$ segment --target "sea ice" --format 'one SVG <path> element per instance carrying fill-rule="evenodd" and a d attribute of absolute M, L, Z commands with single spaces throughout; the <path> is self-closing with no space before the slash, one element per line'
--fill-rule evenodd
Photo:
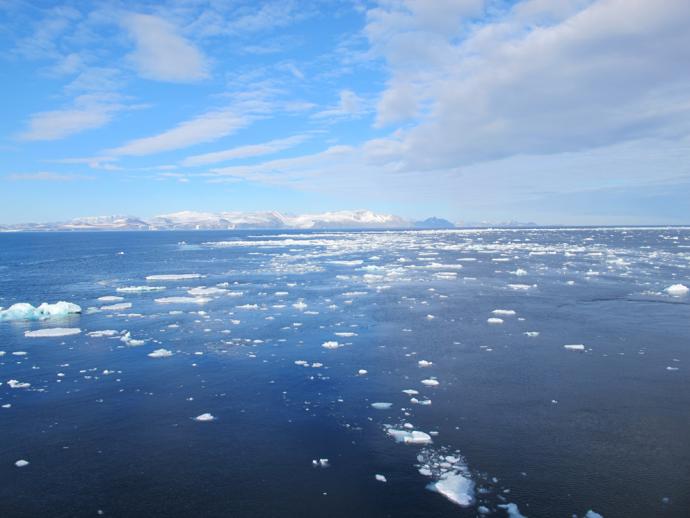
<path fill-rule="evenodd" d="M 147 355 L 150 357 L 153 358 L 164 358 L 169 357 L 173 355 L 172 351 L 162 348 L 160 349 L 155 350 Z"/>
<path fill-rule="evenodd" d="M 579 351 L 584 351 L 586 347 L 582 344 L 571 344 L 569 345 L 564 345 L 563 347 L 568 350 Z"/>
<path fill-rule="evenodd" d="M 22 459 L 15 461 L 15 466 L 20 468 L 29 465 L 29 461 Z"/>
<path fill-rule="evenodd" d="M 116 302 L 124 300 L 124 298 L 119 296 L 102 296 L 97 299 L 98 301 L 103 302 Z"/>
<path fill-rule="evenodd" d="M 425 360 L 422 360 L 418 361 L 418 366 L 423 368 L 430 367 L 433 365 L 433 362 Z"/>
<path fill-rule="evenodd" d="M 11 379 L 6 381 L 6 383 L 10 388 L 14 389 L 18 389 L 27 388 L 31 386 L 31 384 L 26 382 L 18 382 L 20 381 L 13 379 Z"/>
<path fill-rule="evenodd" d="M 592 510 L 588 510 L 584 517 L 585 518 L 603 518 L 603 515 L 600 514 Z"/>
<path fill-rule="evenodd" d="M 208 413 L 204 413 L 194 418 L 195 421 L 204 422 L 212 421 L 216 419 L 212 414 Z"/>
<path fill-rule="evenodd" d="M 376 402 L 371 404 L 371 407 L 378 410 L 386 410 L 391 408 L 392 407 L 392 403 L 386 402 Z"/>
<path fill-rule="evenodd" d="M 0 310 L 0 321 L 33 320 L 42 320 L 53 317 L 63 317 L 72 314 L 77 314 L 82 312 L 81 307 L 71 302 L 60 301 L 53 304 L 43 303 L 37 307 L 27 303 L 17 303 L 4 310 Z"/>
<path fill-rule="evenodd" d="M 689 288 L 682 284 L 675 284 L 668 287 L 664 290 L 669 295 L 678 297 L 682 296 L 687 295 L 690 290 Z"/>
<path fill-rule="evenodd" d="M 97 331 L 87 332 L 87 336 L 94 338 L 108 337 L 112 337 L 116 336 L 120 333 L 119 332 L 115 330 L 101 330 Z"/>
<path fill-rule="evenodd" d="M 446 497 L 450 501 L 462 507 L 467 507 L 472 505 L 474 501 L 474 482 L 470 479 L 457 472 L 448 472 L 441 475 L 441 478 L 436 482 L 431 484 L 428 488 L 439 493 Z"/>
<path fill-rule="evenodd" d="M 24 336 L 27 337 L 37 338 L 54 337 L 59 337 L 75 335 L 81 333 L 81 328 L 48 328 L 46 329 L 42 329 L 31 331 L 25 331 Z"/>
<path fill-rule="evenodd" d="M 224 294 L 228 291 L 222 288 L 212 287 L 198 287 L 187 290 L 187 293 L 193 296 L 216 295 Z"/>
<path fill-rule="evenodd" d="M 492 314 L 496 315 L 505 316 L 513 316 L 517 313 L 513 310 L 500 309 L 496 309 L 492 311 Z"/>
<path fill-rule="evenodd" d="M 212 299 L 201 297 L 172 296 L 170 297 L 165 297 L 154 299 L 156 303 L 163 304 L 204 304 L 210 301 Z"/>
<path fill-rule="evenodd" d="M 124 293 L 140 293 L 157 291 L 161 291 L 167 289 L 162 286 L 128 286 L 126 287 L 121 287 L 116 289 L 117 292 Z"/>
<path fill-rule="evenodd" d="M 102 306 L 100 309 L 103 311 L 121 311 L 132 308 L 132 303 L 119 303 L 111 305 Z"/>
<path fill-rule="evenodd" d="M 498 505 L 499 508 L 505 509 L 507 513 L 509 518 L 527 518 L 521 514 L 519 510 L 517 505 L 513 503 L 508 503 L 506 504 Z"/>
<path fill-rule="evenodd" d="M 329 349 L 336 349 L 342 347 L 342 344 L 340 344 L 336 341 L 327 341 L 322 344 L 323 349 L 324 348 Z"/>
<path fill-rule="evenodd" d="M 381 482 L 385 483 L 387 480 L 385 476 L 380 474 L 375 474 L 375 480 Z"/>
<path fill-rule="evenodd" d="M 429 379 L 425 379 L 421 381 L 421 383 L 427 386 L 438 386 L 439 384 L 438 380 L 434 379 L 435 378 L 431 378 Z"/>
<path fill-rule="evenodd" d="M 193 273 L 191 274 L 171 274 L 151 275 L 147 276 L 145 280 L 152 281 L 170 281 L 185 280 L 198 279 L 203 277 L 201 274 Z"/>
<path fill-rule="evenodd" d="M 505 323 L 504 322 L 504 320 L 499 318 L 492 317 L 487 319 L 487 323 L 494 325 L 501 324 Z"/>

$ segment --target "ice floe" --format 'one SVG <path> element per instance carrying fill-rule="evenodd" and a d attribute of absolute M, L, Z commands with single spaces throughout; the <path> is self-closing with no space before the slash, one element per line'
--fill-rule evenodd
<path fill-rule="evenodd" d="M 47 328 L 31 331 L 25 331 L 24 336 L 32 338 L 60 337 L 75 335 L 82 333 L 80 328 Z"/>
<path fill-rule="evenodd" d="M 122 293 L 142 293 L 158 291 L 162 291 L 166 289 L 164 286 L 128 286 L 116 288 L 116 291 Z"/>
<path fill-rule="evenodd" d="M 154 358 L 163 358 L 170 357 L 173 355 L 172 351 L 162 348 L 160 348 L 148 354 L 149 357 Z"/>
<path fill-rule="evenodd" d="M 211 413 L 204 413 L 199 415 L 194 418 L 195 421 L 203 422 L 207 422 L 212 421 L 216 419 Z"/>
<path fill-rule="evenodd" d="M 513 503 L 508 503 L 506 504 L 499 504 L 498 507 L 502 509 L 506 510 L 507 514 L 509 518 L 527 518 L 521 514 L 519 510 L 517 505 Z M 595 517 L 590 517 L 593 518 Z"/>
<path fill-rule="evenodd" d="M 210 301 L 212 299 L 200 297 L 174 296 L 169 297 L 165 297 L 159 298 L 154 299 L 156 303 L 163 304 L 204 304 Z"/>
<path fill-rule="evenodd" d="M 198 279 L 204 277 L 203 275 L 196 273 L 192 273 L 190 274 L 166 274 L 152 275 L 146 276 L 146 281 L 168 281 L 189 280 Z"/>
<path fill-rule="evenodd" d="M 387 410 L 391 408 L 393 404 L 389 402 L 376 402 L 371 404 L 371 407 L 378 410 Z"/>
<path fill-rule="evenodd" d="M 575 351 L 584 351 L 586 347 L 582 344 L 569 344 L 563 346 L 565 349 Z"/>
<path fill-rule="evenodd" d="M 665 288 L 664 292 L 672 296 L 678 297 L 682 296 L 687 295 L 690 290 L 688 287 L 682 284 L 675 284 Z"/>

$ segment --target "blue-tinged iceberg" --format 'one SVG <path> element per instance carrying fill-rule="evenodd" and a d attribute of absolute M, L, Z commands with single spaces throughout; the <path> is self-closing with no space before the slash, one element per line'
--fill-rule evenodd
<path fill-rule="evenodd" d="M 27 303 L 17 303 L 4 310 L 0 308 L 0 321 L 42 320 L 57 317 L 63 317 L 72 314 L 78 314 L 83 311 L 79 305 L 64 301 L 60 301 L 53 304 L 43 303 L 37 307 Z"/>

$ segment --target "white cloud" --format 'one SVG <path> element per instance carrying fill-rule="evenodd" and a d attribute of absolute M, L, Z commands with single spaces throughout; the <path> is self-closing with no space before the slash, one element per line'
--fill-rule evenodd
<path fill-rule="evenodd" d="M 666 0 L 655 2 L 644 0 L 557 1 L 528 0 L 483 24 L 473 24 L 471 8 L 465 15 L 465 22 L 455 24 L 455 32 L 433 13 L 414 13 L 423 3 L 388 1 L 368 14 L 367 34 L 374 50 L 386 59 L 392 78 L 378 105 L 377 122 L 380 126 L 405 120 L 420 113 L 414 127 L 368 143 L 366 147 L 372 162 L 394 164 L 407 171 L 453 167 L 520 154 L 544 154 L 583 150 L 644 138 L 677 138 L 690 133 L 690 68 L 678 65 L 689 60 L 690 36 L 686 22 L 690 17 L 690 4 L 685 0 Z M 422 9 L 436 7 L 430 1 Z"/>
<path fill-rule="evenodd" d="M 115 155 L 142 156 L 186 148 L 201 143 L 214 141 L 222 137 L 229 135 L 248 124 L 251 120 L 250 116 L 238 113 L 229 109 L 222 109 L 205 113 L 195 118 L 181 123 L 173 128 L 153 136 L 132 140 L 119 147 L 107 151 L 106 154 Z"/>
<path fill-rule="evenodd" d="M 236 159 L 247 158 L 271 154 L 291 148 L 303 142 L 309 138 L 308 135 L 297 135 L 287 138 L 273 140 L 265 143 L 241 146 L 221 151 L 191 156 L 185 159 L 182 163 L 183 166 L 197 166 L 221 162 Z"/>
<path fill-rule="evenodd" d="M 88 177 L 77 175 L 56 173 L 54 172 L 38 172 L 34 173 L 16 173 L 5 176 L 8 179 L 14 181 L 38 181 L 61 182 L 73 181 L 79 179 L 88 179 Z"/>
<path fill-rule="evenodd" d="M 169 22 L 157 16 L 140 14 L 127 14 L 122 21 L 136 42 L 137 48 L 129 57 L 141 76 L 148 79 L 173 82 L 191 82 L 200 80 L 208 77 L 208 68 L 205 58 L 197 48 L 178 33 L 176 27 Z"/>
<path fill-rule="evenodd" d="M 339 102 L 337 105 L 322 111 L 316 113 L 311 117 L 318 118 L 332 118 L 349 117 L 357 115 L 363 111 L 363 100 L 354 92 L 351 90 L 345 89 L 340 91 L 339 96 Z"/>
<path fill-rule="evenodd" d="M 101 95 L 84 95 L 76 98 L 73 105 L 63 109 L 41 112 L 31 115 L 28 122 L 28 128 L 19 135 L 19 139 L 32 141 L 41 140 L 58 140 L 83 131 L 101 127 L 109 123 L 115 113 L 128 107 L 115 101 L 117 96 Z"/>

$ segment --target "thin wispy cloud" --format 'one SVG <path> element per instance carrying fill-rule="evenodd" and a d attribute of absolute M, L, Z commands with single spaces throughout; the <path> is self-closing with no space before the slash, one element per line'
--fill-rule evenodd
<path fill-rule="evenodd" d="M 272 154 L 291 148 L 306 141 L 309 137 L 308 135 L 298 135 L 287 138 L 278 139 L 263 143 L 242 146 L 220 151 L 187 157 L 182 163 L 183 166 L 198 166 L 245 158 L 261 156 Z"/>

